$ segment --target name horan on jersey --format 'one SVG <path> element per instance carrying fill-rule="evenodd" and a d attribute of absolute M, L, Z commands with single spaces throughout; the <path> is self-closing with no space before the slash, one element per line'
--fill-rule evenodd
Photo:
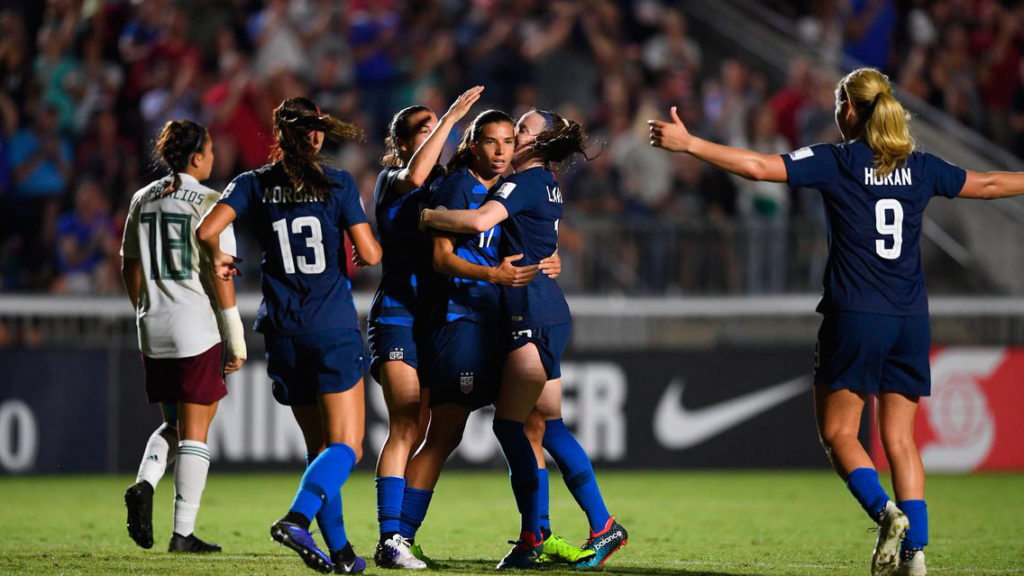
<path fill-rule="evenodd" d="M 298 191 L 289 187 L 273 186 L 263 191 L 262 203 L 295 203 L 326 202 L 326 195 L 324 192 Z"/>
<path fill-rule="evenodd" d="M 887 174 L 884 178 L 876 174 L 874 168 L 865 167 L 865 185 L 897 185 L 908 186 L 912 185 L 912 176 L 910 168 L 900 168 L 894 169 L 891 173 Z"/>

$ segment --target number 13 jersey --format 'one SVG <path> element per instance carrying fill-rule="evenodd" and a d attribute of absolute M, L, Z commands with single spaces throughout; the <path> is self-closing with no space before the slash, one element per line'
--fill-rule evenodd
<path fill-rule="evenodd" d="M 861 140 L 839 145 L 820 144 L 782 155 L 790 186 L 816 188 L 823 194 L 828 230 L 829 254 L 824 277 L 824 295 L 818 306 L 819 313 L 858 312 L 907 316 L 928 315 L 928 307 L 920 249 L 920 240 L 923 214 L 928 201 L 937 194 L 951 199 L 959 194 L 966 179 L 966 171 L 929 153 L 913 152 L 906 162 L 884 177 L 878 176 L 871 149 Z"/>
<path fill-rule="evenodd" d="M 347 172 L 324 166 L 323 170 L 330 184 L 330 191 L 317 192 L 296 190 L 281 164 L 275 163 L 237 176 L 228 186 L 220 202 L 234 209 L 238 218 L 247 215 L 262 250 L 261 279 L 263 299 L 257 315 L 256 330 L 267 334 L 296 335 L 340 328 L 360 329 L 351 293 L 351 284 L 347 275 L 344 230 L 367 220 L 355 182 Z"/>
<path fill-rule="evenodd" d="M 140 260 L 142 274 L 137 315 L 140 351 L 149 358 L 188 358 L 204 352 L 221 340 L 214 311 L 215 302 L 203 286 L 206 281 L 200 269 L 200 261 L 203 255 L 198 245 L 195 232 L 201 218 L 220 196 L 218 192 L 204 186 L 189 174 L 179 173 L 181 185 L 174 193 L 164 196 L 162 192 L 170 182 L 170 177 L 156 181 L 138 191 L 132 198 L 125 226 L 121 250 L 122 257 Z M 234 253 L 233 229 L 229 227 L 221 235 L 222 250 Z"/>

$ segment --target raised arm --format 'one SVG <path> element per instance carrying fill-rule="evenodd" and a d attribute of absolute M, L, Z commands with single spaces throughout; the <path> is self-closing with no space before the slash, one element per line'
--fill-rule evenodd
<path fill-rule="evenodd" d="M 477 209 L 465 210 L 424 209 L 420 214 L 421 228 L 431 228 L 443 231 L 464 234 L 480 233 L 489 230 L 503 221 L 509 216 L 505 207 L 500 202 L 489 200 Z"/>
<path fill-rule="evenodd" d="M 538 265 L 517 267 L 513 263 L 522 259 L 523 255 L 519 254 L 506 257 L 497 267 L 488 267 L 466 261 L 455 253 L 453 237 L 442 234 L 435 234 L 433 238 L 433 264 L 435 271 L 441 274 L 485 282 L 519 287 L 527 285 L 538 272 Z"/>
<path fill-rule="evenodd" d="M 748 150 L 730 147 L 711 142 L 690 134 L 678 115 L 676 107 L 672 107 L 670 111 L 671 121 L 649 120 L 651 145 L 673 152 L 684 152 L 724 170 L 750 180 L 778 182 L 786 183 L 787 179 L 787 172 L 784 161 L 779 155 L 768 155 Z"/>
<path fill-rule="evenodd" d="M 968 170 L 965 182 L 958 197 L 978 199 L 995 199 L 1016 196 L 1024 193 L 1024 173 L 1018 172 L 975 172 Z"/>
<path fill-rule="evenodd" d="M 455 125 L 464 117 L 479 98 L 485 87 L 477 85 L 460 95 L 441 118 L 427 139 L 416 151 L 411 158 L 408 166 L 401 170 L 396 180 L 400 192 L 405 193 L 424 184 L 437 163 L 443 150 L 445 143 Z"/>

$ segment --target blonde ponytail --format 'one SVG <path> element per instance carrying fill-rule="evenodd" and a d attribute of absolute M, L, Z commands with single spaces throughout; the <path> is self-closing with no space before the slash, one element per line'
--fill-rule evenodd
<path fill-rule="evenodd" d="M 909 126 L 910 115 L 893 95 L 888 77 L 873 68 L 862 68 L 853 71 L 841 80 L 839 87 L 853 105 L 859 118 L 864 119 L 863 139 L 873 152 L 877 176 L 884 177 L 903 164 L 914 149 L 915 143 L 910 133 Z"/>

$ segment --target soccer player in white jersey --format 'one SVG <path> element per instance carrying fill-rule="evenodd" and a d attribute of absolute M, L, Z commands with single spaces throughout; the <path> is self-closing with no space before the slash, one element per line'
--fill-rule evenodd
<path fill-rule="evenodd" d="M 227 394 L 223 374 L 239 370 L 246 357 L 244 331 L 235 302 L 233 281 L 214 278 L 194 234 L 201 218 L 221 195 L 199 183 L 209 177 L 214 160 L 211 137 L 205 127 L 189 120 L 167 122 L 159 135 L 154 156 L 171 174 L 139 190 L 132 198 L 121 247 L 123 280 L 136 314 L 149 403 L 160 403 L 165 421 L 149 437 L 135 483 L 125 493 L 128 535 L 140 546 L 147 549 L 153 546 L 152 495 L 169 461 L 177 458 L 174 478 L 175 488 L 173 532 L 169 544 L 169 552 L 216 552 L 222 549 L 195 536 L 194 527 L 209 468 L 209 454 L 206 442 L 209 427 L 220 400 Z M 234 234 L 229 228 L 222 236 L 223 249 L 233 251 Z"/>

